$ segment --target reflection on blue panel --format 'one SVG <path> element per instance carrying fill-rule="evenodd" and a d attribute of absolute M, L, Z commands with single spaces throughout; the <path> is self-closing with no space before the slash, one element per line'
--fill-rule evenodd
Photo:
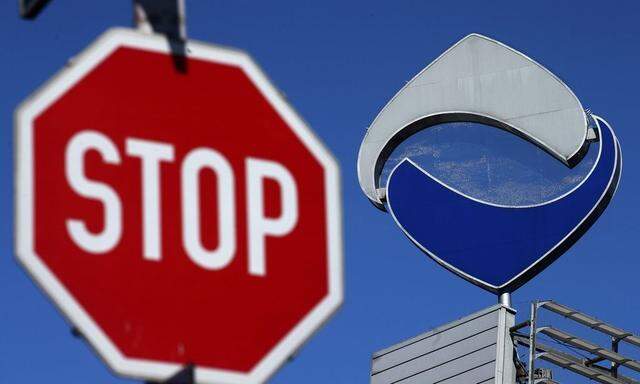
<path fill-rule="evenodd" d="M 381 187 L 385 187 L 390 173 L 404 158 L 409 158 L 423 169 L 427 170 L 430 174 L 453 188 L 473 197 L 496 204 L 519 205 L 537 204 L 557 197 L 571 190 L 583 180 L 592 168 L 598 153 L 596 144 L 574 168 L 568 167 L 532 143 L 517 136 L 510 132 L 480 123 L 464 122 L 453 122 L 435 125 L 414 134 L 396 147 L 384 165 L 380 180 Z"/>

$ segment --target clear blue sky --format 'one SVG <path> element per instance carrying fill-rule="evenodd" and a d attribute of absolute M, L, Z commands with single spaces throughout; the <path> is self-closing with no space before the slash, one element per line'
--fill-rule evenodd
<path fill-rule="evenodd" d="M 248 50 L 338 158 L 342 167 L 345 239 L 346 300 L 342 309 L 302 350 L 299 356 L 273 377 L 272 383 L 368 383 L 371 352 L 497 302 L 495 297 L 453 276 L 422 255 L 403 237 L 388 215 L 374 209 L 359 190 L 355 170 L 357 149 L 369 123 L 384 104 L 416 72 L 464 35 L 475 31 L 496 38 L 528 54 L 556 73 L 573 89 L 584 105 L 611 121 L 622 143 L 624 164 L 621 186 L 612 203 L 598 223 L 563 257 L 514 295 L 515 306 L 523 316 L 530 299 L 552 298 L 594 314 L 627 329 L 640 333 L 639 266 L 637 243 L 640 232 L 640 162 L 638 118 L 640 2 L 636 1 L 400 1 L 251 1 L 187 0 L 188 33 L 191 38 Z M 108 27 L 131 25 L 132 15 L 130 1 L 106 1 L 54 0 L 36 22 L 19 20 L 15 0 L 0 1 L 0 173 L 5 179 L 0 195 L 0 285 L 0 383 L 127 383 L 111 374 L 85 344 L 71 336 L 68 324 L 16 263 L 13 251 L 13 111 L 16 105 Z"/>

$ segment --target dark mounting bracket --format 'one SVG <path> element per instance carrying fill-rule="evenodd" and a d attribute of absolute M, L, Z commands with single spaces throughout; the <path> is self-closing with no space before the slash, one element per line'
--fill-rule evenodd
<path fill-rule="evenodd" d="M 25 19 L 35 19 L 37 16 L 50 0 L 19 0 L 19 12 L 21 17 Z"/>

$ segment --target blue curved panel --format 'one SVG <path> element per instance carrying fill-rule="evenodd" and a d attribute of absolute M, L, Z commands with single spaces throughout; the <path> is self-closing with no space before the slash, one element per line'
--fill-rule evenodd
<path fill-rule="evenodd" d="M 543 269 L 568 249 L 593 223 L 602 212 L 610 200 L 618 184 L 620 172 L 620 149 L 612 130 L 603 120 L 597 119 L 600 142 L 598 158 L 588 176 L 573 190 L 559 198 L 535 206 L 501 206 L 473 199 L 447 186 L 419 167 L 409 159 L 403 160 L 390 174 L 387 189 L 387 197 L 389 208 L 396 222 L 413 242 L 439 263 L 460 276 L 492 292 L 511 292 Z"/>

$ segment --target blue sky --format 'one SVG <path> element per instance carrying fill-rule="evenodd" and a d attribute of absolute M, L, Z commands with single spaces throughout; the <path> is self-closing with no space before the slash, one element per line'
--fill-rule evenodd
<path fill-rule="evenodd" d="M 249 52 L 339 159 L 342 169 L 344 214 L 346 299 L 343 308 L 301 351 L 298 357 L 273 376 L 272 383 L 367 383 L 372 352 L 497 302 L 495 297 L 450 274 L 425 257 L 406 240 L 389 216 L 373 208 L 359 189 L 355 169 L 357 150 L 366 128 L 382 106 L 411 77 L 453 43 L 469 33 L 478 32 L 505 42 L 542 63 L 566 82 L 586 107 L 607 119 L 617 132 L 623 149 L 624 166 L 621 185 L 613 202 L 595 226 L 561 259 L 514 294 L 514 304 L 524 318 L 529 300 L 550 297 L 640 334 L 639 266 L 637 240 L 640 230 L 637 217 L 640 212 L 640 159 L 637 105 L 640 86 L 639 2 L 633 0 L 612 2 L 417 1 L 249 1 L 187 0 L 188 34 L 193 39 L 241 48 Z M 124 383 L 129 381 L 113 377 L 86 345 L 71 336 L 68 324 L 16 263 L 13 252 L 13 149 L 12 116 L 15 106 L 107 28 L 132 24 L 131 1 L 106 1 L 54 0 L 35 23 L 18 19 L 16 1 L 0 1 L 0 173 L 6 177 L 0 193 L 0 296 L 0 383 Z"/>

